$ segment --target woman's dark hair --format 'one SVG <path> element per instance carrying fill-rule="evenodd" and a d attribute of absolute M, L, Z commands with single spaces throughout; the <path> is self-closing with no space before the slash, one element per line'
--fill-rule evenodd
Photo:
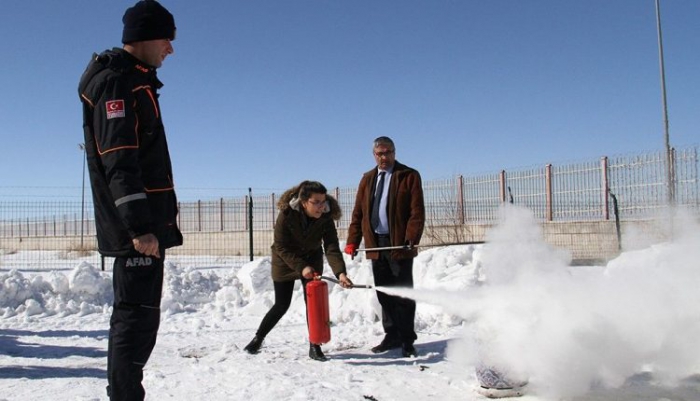
<path fill-rule="evenodd" d="M 301 201 L 306 202 L 310 198 L 312 194 L 327 194 L 327 190 L 324 185 L 317 181 L 302 181 L 298 186 L 296 190 L 297 198 Z"/>

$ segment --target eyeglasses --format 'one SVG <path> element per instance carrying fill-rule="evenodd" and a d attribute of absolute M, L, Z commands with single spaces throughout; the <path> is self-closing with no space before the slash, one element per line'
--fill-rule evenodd
<path fill-rule="evenodd" d="M 379 158 L 383 157 L 387 157 L 393 154 L 394 154 L 394 150 L 387 150 L 389 151 L 379 152 L 374 152 L 374 155 Z"/>
<path fill-rule="evenodd" d="M 316 208 L 325 207 L 326 201 L 320 201 L 312 200 L 308 200 L 307 203 Z"/>

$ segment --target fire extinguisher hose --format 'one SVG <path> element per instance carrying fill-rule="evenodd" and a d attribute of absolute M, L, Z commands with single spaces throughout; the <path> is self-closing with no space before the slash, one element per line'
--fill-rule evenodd
<path fill-rule="evenodd" d="M 322 279 L 338 284 L 340 283 L 339 280 L 336 279 L 332 277 L 325 276 L 321 276 L 321 280 Z M 349 288 L 360 288 L 369 289 L 374 288 L 370 285 L 363 285 L 353 284 L 353 286 Z"/>

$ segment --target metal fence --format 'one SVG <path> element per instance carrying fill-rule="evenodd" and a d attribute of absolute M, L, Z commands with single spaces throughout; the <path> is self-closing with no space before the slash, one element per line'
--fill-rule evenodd
<path fill-rule="evenodd" d="M 672 151 L 673 184 L 668 186 L 664 151 L 629 156 L 603 157 L 597 160 L 519 169 L 475 176 L 459 176 L 449 179 L 427 181 L 423 183 L 428 227 L 460 227 L 470 225 L 488 225 L 497 222 L 499 205 L 506 202 L 527 206 L 543 222 L 603 221 L 614 219 L 611 194 L 618 200 L 620 221 L 655 218 L 668 203 L 669 189 L 673 191 L 676 205 L 700 213 L 700 183 L 698 171 L 698 145 Z M 279 195 L 274 193 L 236 198 L 221 198 L 180 204 L 179 224 L 186 239 L 186 247 L 170 250 L 171 256 L 201 255 L 193 264 L 211 266 L 229 264 L 232 257 L 267 255 L 272 239 L 272 231 L 277 213 L 276 203 Z M 44 256 L 31 259 L 30 265 L 51 266 L 58 255 L 73 251 L 92 251 L 96 248 L 92 202 L 48 201 L 0 201 L 0 270 L 22 265 L 22 261 L 8 262 L 8 256 L 23 250 L 44 252 Z M 341 240 L 345 236 L 355 198 L 356 188 L 333 188 L 330 194 L 337 198 L 344 213 L 338 225 Z M 87 252 L 86 259 L 97 264 L 98 254 Z"/>

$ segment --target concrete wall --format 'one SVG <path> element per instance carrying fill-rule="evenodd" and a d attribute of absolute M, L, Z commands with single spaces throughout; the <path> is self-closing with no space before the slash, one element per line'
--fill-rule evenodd
<path fill-rule="evenodd" d="M 551 222 L 541 223 L 545 241 L 556 247 L 570 250 L 573 260 L 581 262 L 608 260 L 618 255 L 618 239 L 614 221 L 587 221 L 583 222 Z M 236 232 L 186 233 L 184 246 L 171 249 L 169 254 L 176 255 L 249 256 L 249 232 Z M 65 251 L 80 251 L 81 236 L 51 237 L 38 236 L 21 238 L 0 238 L 0 248 L 5 254 L 23 250 Z M 483 241 L 491 225 L 467 225 L 459 227 L 427 227 L 422 243 L 423 245 L 472 241 Z M 664 241 L 665 236 L 654 221 L 628 221 L 621 224 L 623 245 L 631 243 L 631 238 L 644 237 L 648 243 Z M 269 255 L 270 249 L 273 239 L 273 230 L 254 232 L 254 256 Z M 96 249 L 96 241 L 94 236 L 84 236 L 83 241 L 83 249 Z M 344 242 L 345 230 L 339 230 L 340 239 Z"/>
<path fill-rule="evenodd" d="M 615 221 L 546 222 L 541 223 L 543 238 L 549 244 L 555 247 L 565 249 L 569 251 L 575 263 L 585 263 L 609 260 L 619 255 L 621 249 L 632 249 L 664 241 L 668 238 L 666 230 L 661 222 L 652 220 L 638 220 L 634 221 L 621 222 L 619 240 Z M 427 229 L 424 238 L 423 244 L 447 242 L 484 241 L 491 225 L 471 225 L 463 227 L 461 231 L 457 230 L 453 227 L 443 227 Z"/>
<path fill-rule="evenodd" d="M 29 250 L 36 251 L 76 251 L 81 249 L 81 240 L 80 236 L 67 236 L 63 237 L 43 236 L 37 236 L 33 237 L 23 237 L 0 238 L 0 249 L 7 253 L 19 251 L 25 251 Z M 83 249 L 89 250 L 96 249 L 97 245 L 95 236 L 84 236 L 82 241 Z"/>
<path fill-rule="evenodd" d="M 573 259 L 581 261 L 600 260 L 606 260 L 618 255 L 618 241 L 614 222 L 602 221 L 598 222 L 551 222 L 541 223 L 543 237 L 545 241 L 555 247 L 569 250 Z M 458 230 L 454 227 L 432 227 L 426 230 L 422 244 L 432 244 L 477 241 L 483 241 L 487 238 L 486 234 L 493 225 L 470 225 Z"/>

